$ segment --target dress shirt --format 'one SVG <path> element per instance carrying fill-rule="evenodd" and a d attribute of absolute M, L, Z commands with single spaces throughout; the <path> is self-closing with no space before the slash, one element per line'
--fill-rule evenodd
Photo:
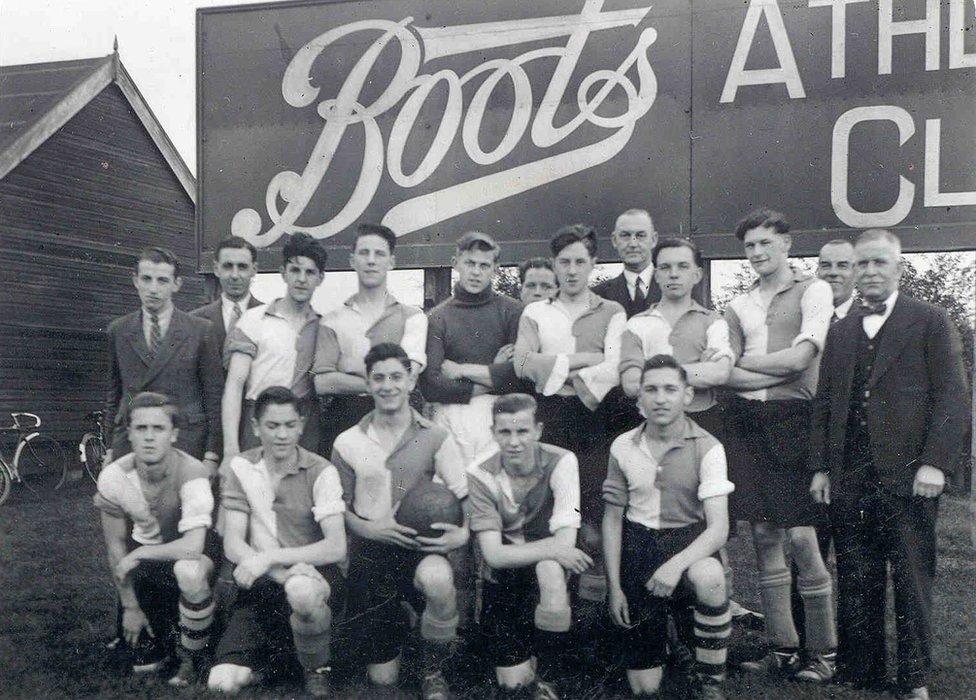
<path fill-rule="evenodd" d="M 234 319 L 233 309 L 236 304 L 240 308 L 241 314 L 247 310 L 251 298 L 249 294 L 240 300 L 235 302 L 223 294 L 221 294 L 221 309 L 225 332 L 230 329 Z"/>
<path fill-rule="evenodd" d="M 837 320 L 845 318 L 851 310 L 854 299 L 853 295 L 839 305 L 835 306 L 833 313 Z"/>
<path fill-rule="evenodd" d="M 649 292 L 654 272 L 654 267 L 650 265 L 639 273 L 635 273 L 626 269 L 623 272 L 627 286 L 630 299 L 634 301 L 636 290 L 636 282 L 639 277 L 642 283 L 642 289 L 646 299 L 649 295 Z"/>
<path fill-rule="evenodd" d="M 862 320 L 863 328 L 866 335 L 871 339 L 875 338 L 880 331 L 887 319 L 891 314 L 899 293 L 895 291 L 884 301 L 886 309 L 884 314 L 879 314 L 865 315 Z"/>
<path fill-rule="evenodd" d="M 174 306 L 171 304 L 157 313 L 159 321 L 160 335 L 161 339 L 165 338 L 173 314 Z M 142 326 L 147 346 L 152 348 L 151 336 L 152 322 L 150 312 L 144 308 L 142 310 Z"/>

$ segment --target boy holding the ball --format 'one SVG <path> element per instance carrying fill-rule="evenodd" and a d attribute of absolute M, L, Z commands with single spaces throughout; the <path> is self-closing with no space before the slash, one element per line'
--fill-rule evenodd
<path fill-rule="evenodd" d="M 593 564 L 591 558 L 575 546 L 580 523 L 580 491 L 577 459 L 572 452 L 540 442 L 542 425 L 537 419 L 536 399 L 526 394 L 515 393 L 501 397 L 493 405 L 492 431 L 498 450 L 468 469 L 471 530 L 476 533 L 483 557 L 490 570 L 484 574 L 482 625 L 500 687 L 510 690 L 531 686 L 536 700 L 553 700 L 558 697 L 555 686 L 541 679 L 555 675 L 550 671 L 559 653 L 564 651 L 572 617 L 566 575 L 582 573 Z"/>
<path fill-rule="evenodd" d="M 347 508 L 345 516 L 350 537 L 349 616 L 359 621 L 364 641 L 369 682 L 378 686 L 395 686 L 399 680 L 400 652 L 408 630 L 408 619 L 401 603 L 407 600 L 415 610 L 424 609 L 419 622 L 422 644 L 422 697 L 429 700 L 447 698 L 449 691 L 441 667 L 456 638 L 458 611 L 452 569 L 444 554 L 466 545 L 470 536 L 467 524 L 435 523 L 431 526 L 443 534 L 427 538 L 394 519 L 402 499 L 410 490 L 438 478 L 462 501 L 467 498 L 467 483 L 460 451 L 448 431 L 426 420 L 409 406 L 409 397 L 416 381 L 408 354 L 396 343 L 379 343 L 365 355 L 366 384 L 375 406 L 358 424 L 340 434 L 333 445 L 332 460 L 339 471 Z"/>

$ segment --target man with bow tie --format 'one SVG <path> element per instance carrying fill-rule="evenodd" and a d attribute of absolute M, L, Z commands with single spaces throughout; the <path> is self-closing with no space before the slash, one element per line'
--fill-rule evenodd
<path fill-rule="evenodd" d="M 838 617 L 845 620 L 849 642 L 839 663 L 839 676 L 859 686 L 878 688 L 886 683 L 885 594 L 889 566 L 894 588 L 897 638 L 897 677 L 899 697 L 911 700 L 927 700 L 933 582 L 936 566 L 936 523 L 939 498 L 969 439 L 970 409 L 959 340 L 945 310 L 899 293 L 898 286 L 902 271 L 900 240 L 888 230 L 867 230 L 855 243 L 855 278 L 863 303 L 829 330 L 820 370 L 820 379 L 814 408 L 809 468 L 813 476 L 810 489 L 816 501 L 830 505 L 838 572 Z"/>

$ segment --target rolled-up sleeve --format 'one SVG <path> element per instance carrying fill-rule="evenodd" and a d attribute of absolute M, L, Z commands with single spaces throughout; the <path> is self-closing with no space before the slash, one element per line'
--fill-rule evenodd
<path fill-rule="evenodd" d="M 503 532 L 503 522 L 490 488 L 483 480 L 482 476 L 469 472 L 467 476 L 468 482 L 468 496 L 469 524 L 471 532 L 494 531 Z"/>
<path fill-rule="evenodd" d="M 711 323 L 706 330 L 706 348 L 715 352 L 711 359 L 713 361 L 723 358 L 728 358 L 734 363 L 736 360 L 736 356 L 731 346 L 729 325 L 724 319 L 718 318 Z"/>
<path fill-rule="evenodd" d="M 566 354 L 542 354 L 538 322 L 534 317 L 534 305 L 530 305 L 523 313 L 519 322 L 519 329 L 514 354 L 514 369 L 517 376 L 534 382 L 539 393 L 545 396 L 555 394 L 565 383 L 569 374 L 569 360 Z"/>
<path fill-rule="evenodd" d="M 337 469 L 331 464 L 323 469 L 315 480 L 312 488 L 313 508 L 313 516 L 316 522 L 320 522 L 327 517 L 343 513 L 346 509 L 343 493 L 343 488 Z"/>
<path fill-rule="evenodd" d="M 628 323 L 624 331 L 621 335 L 620 348 L 619 374 L 622 375 L 628 370 L 633 369 L 642 369 L 644 361 L 644 354 L 642 341 L 636 329 L 632 324 L 633 318 Z"/>
<path fill-rule="evenodd" d="M 348 510 L 352 510 L 354 501 L 355 493 L 356 478 L 355 471 L 348 461 L 342 455 L 338 445 L 333 447 L 330 460 L 336 469 L 340 480 L 342 498 Z"/>
<path fill-rule="evenodd" d="M 577 376 L 579 381 L 574 382 L 580 399 L 593 411 L 611 389 L 619 384 L 619 369 L 621 346 L 621 336 L 626 326 L 627 319 L 624 312 L 620 311 L 612 316 L 606 328 L 603 346 L 603 361 L 595 365 L 580 369 Z M 585 386 L 586 391 L 580 391 L 580 382 Z"/>
<path fill-rule="evenodd" d="M 251 508 L 242 484 L 236 472 L 235 463 L 242 459 L 236 456 L 220 473 L 221 479 L 221 506 L 226 509 L 250 514 Z"/>
<path fill-rule="evenodd" d="M 560 458 L 550 476 L 550 487 L 553 494 L 553 510 L 549 522 L 549 529 L 552 534 L 562 528 L 570 527 L 578 529 L 581 525 L 579 472 L 577 457 L 572 453 L 567 453 Z"/>
<path fill-rule="evenodd" d="M 826 338 L 834 308 L 832 291 L 829 285 L 821 280 L 815 280 L 810 284 L 801 297 L 801 323 L 800 332 L 794 339 L 792 343 L 794 347 L 805 340 L 813 343 L 818 353 L 822 352 Z"/>
<path fill-rule="evenodd" d="M 333 328 L 322 322 L 317 332 L 315 351 L 311 371 L 312 375 L 337 372 L 341 355 L 341 351 L 336 332 Z"/>
<path fill-rule="evenodd" d="M 428 326 L 428 319 L 421 311 L 416 310 L 405 319 L 403 335 L 400 344 L 409 358 L 418 367 L 418 372 L 422 372 L 426 368 L 427 362 L 426 350 Z"/>
<path fill-rule="evenodd" d="M 258 349 L 256 340 L 243 329 L 240 323 L 232 329 L 225 339 L 223 350 L 223 363 L 225 368 L 229 366 L 231 357 L 235 353 L 242 353 L 247 355 L 252 358 L 256 357 Z"/>
<path fill-rule="evenodd" d="M 711 497 L 728 495 L 734 491 L 734 484 L 727 477 L 727 463 L 725 451 L 721 444 L 716 444 L 708 450 L 702 458 L 700 464 L 698 499 L 703 500 Z"/>
<path fill-rule="evenodd" d="M 214 498 L 209 479 L 205 478 L 193 478 L 183 483 L 180 489 L 181 517 L 176 528 L 181 534 L 200 527 L 209 528 L 213 521 Z"/>
<path fill-rule="evenodd" d="M 436 473 L 447 487 L 460 499 L 466 498 L 468 494 L 468 481 L 464 466 L 464 461 L 459 448 L 451 435 L 447 434 L 434 456 L 435 468 Z"/>
<path fill-rule="evenodd" d="M 118 470 L 106 468 L 99 475 L 96 492 L 93 497 L 93 504 L 99 510 L 113 517 L 126 518 L 126 513 L 122 504 L 123 500 L 119 487 Z"/>
<path fill-rule="evenodd" d="M 611 453 L 608 462 L 608 466 L 607 475 L 603 483 L 602 492 L 602 499 L 608 504 L 621 507 L 627 507 L 629 500 L 629 490 L 627 481 L 616 457 Z"/>

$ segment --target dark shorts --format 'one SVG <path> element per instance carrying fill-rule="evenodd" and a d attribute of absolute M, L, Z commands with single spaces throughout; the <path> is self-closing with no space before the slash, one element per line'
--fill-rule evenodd
<path fill-rule="evenodd" d="M 250 589 L 234 588 L 228 618 L 214 656 L 214 664 L 232 664 L 246 667 L 272 675 L 292 673 L 298 670 L 290 621 L 291 611 L 283 585 L 267 577 L 261 577 Z M 331 587 L 330 606 L 335 606 L 334 601 L 343 601 L 345 582 L 337 566 L 315 567 Z"/>
<path fill-rule="evenodd" d="M 807 469 L 810 429 L 811 403 L 805 400 L 782 400 L 766 402 L 733 397 L 726 408 L 726 447 L 730 479 L 736 486 L 730 497 L 731 513 L 735 519 L 753 522 L 765 522 L 784 528 L 825 524 L 827 515 L 824 506 L 816 503 L 809 492 L 811 476 Z"/>
<path fill-rule="evenodd" d="M 626 670 L 644 670 L 664 665 L 667 658 L 668 616 L 672 615 L 685 642 L 691 642 L 695 594 L 687 576 L 683 576 L 669 598 L 652 596 L 644 586 L 661 565 L 686 547 L 705 530 L 705 523 L 698 523 L 681 528 L 654 530 L 624 519 L 621 558 L 621 586 L 626 597 L 631 621 L 634 626 L 629 629 L 614 627 L 618 636 L 617 645 L 622 651 Z"/>
<path fill-rule="evenodd" d="M 409 613 L 403 607 L 404 602 L 409 603 L 418 614 L 424 609 L 424 598 L 413 584 L 417 566 L 427 554 L 350 535 L 350 567 L 348 584 L 347 621 L 356 621 L 353 627 L 359 652 L 367 665 L 387 663 L 397 657 L 410 629 Z"/>
<path fill-rule="evenodd" d="M 534 652 L 533 640 L 535 631 L 534 612 L 539 596 L 537 579 L 534 565 L 515 569 L 492 570 L 494 581 L 484 581 L 482 591 L 482 607 L 481 626 L 482 655 L 493 667 L 508 667 L 518 665 L 530 659 Z"/>
<path fill-rule="evenodd" d="M 605 414 L 599 409 L 595 412 L 590 410 L 575 396 L 537 396 L 539 420 L 543 423 L 543 441 L 571 451 L 578 458 L 581 496 L 581 512 L 584 523 L 598 523 L 602 515 L 602 484 L 606 477 L 611 435 L 605 430 Z"/>

